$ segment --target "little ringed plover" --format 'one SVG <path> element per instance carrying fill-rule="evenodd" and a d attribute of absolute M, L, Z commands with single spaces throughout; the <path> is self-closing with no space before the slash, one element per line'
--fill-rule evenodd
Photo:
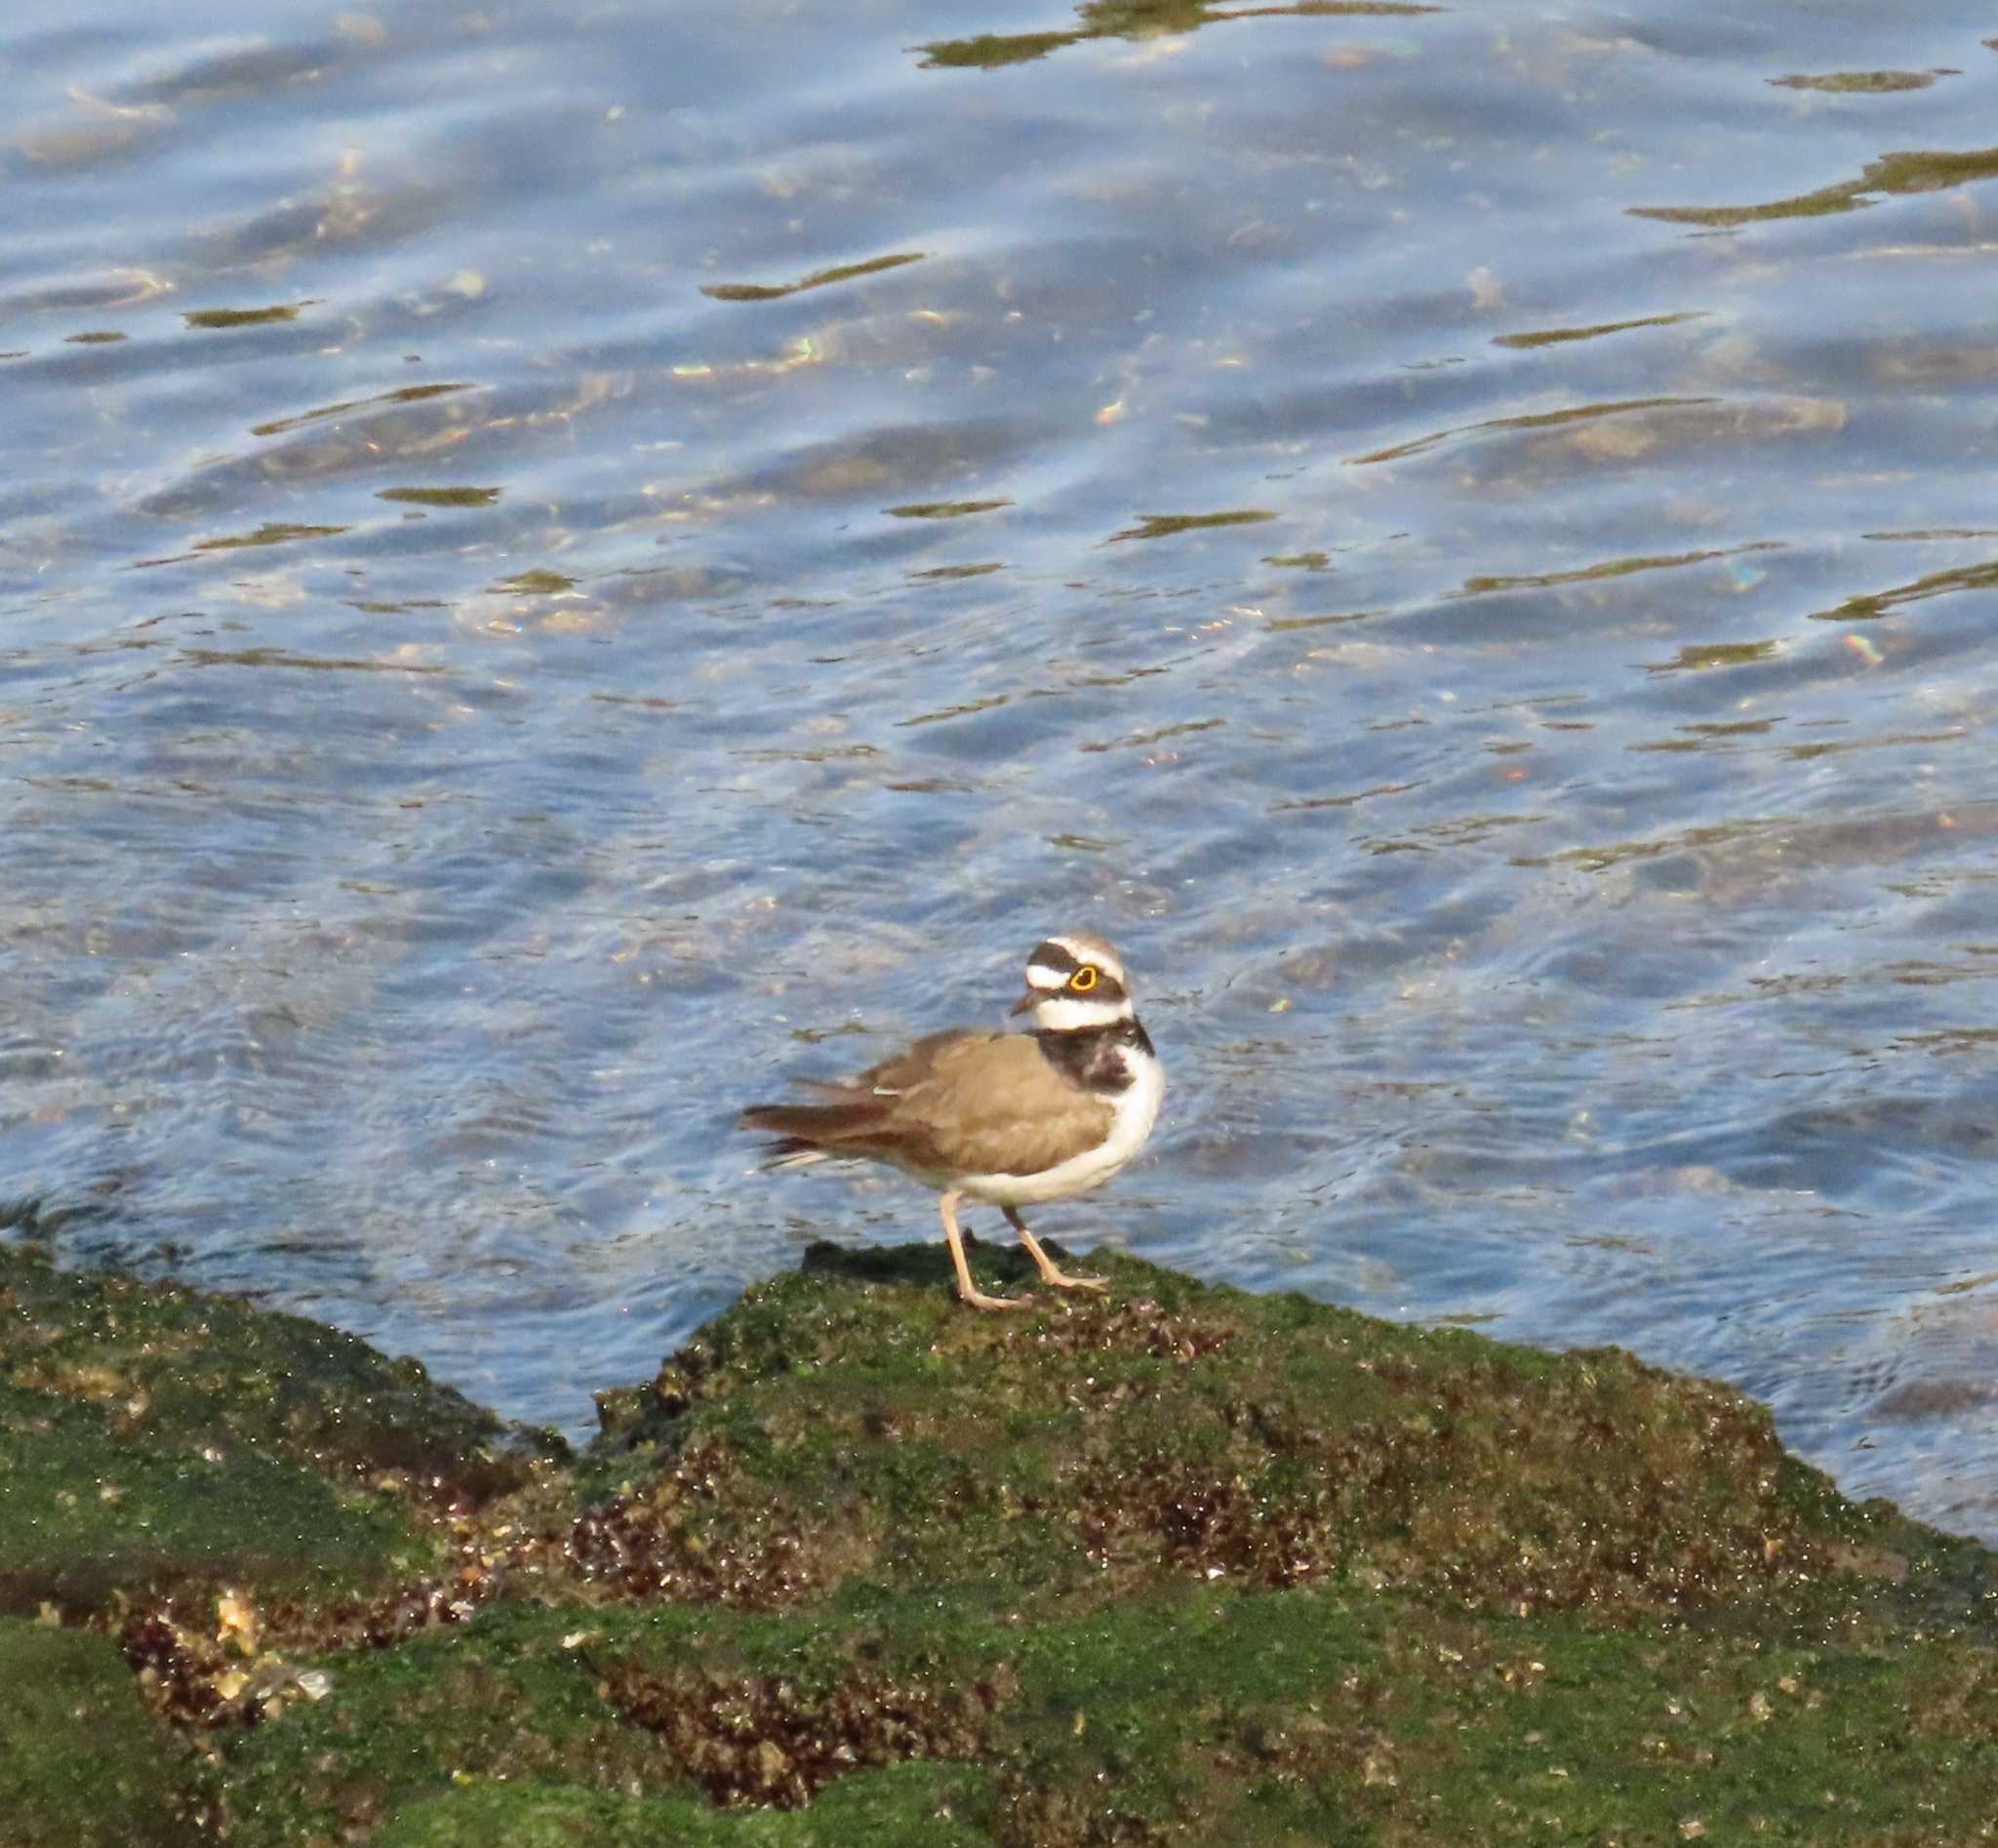
<path fill-rule="evenodd" d="M 940 1031 L 841 1083 L 811 1085 L 815 1102 L 754 1105 L 741 1113 L 741 1127 L 775 1135 L 772 1166 L 789 1166 L 838 1158 L 866 1158 L 891 1164 L 939 1190 L 940 1215 L 962 1301 L 981 1310 L 1023 1307 L 1022 1300 L 987 1295 L 972 1279 L 956 1216 L 958 1201 L 968 1197 L 1000 1205 L 1047 1283 L 1058 1288 L 1102 1289 L 1102 1279 L 1064 1274 L 1022 1222 L 1019 1207 L 1073 1197 L 1104 1183 L 1132 1159 L 1152 1132 L 1165 1087 L 1161 1064 L 1134 1009 L 1124 965 L 1108 944 L 1085 932 L 1066 932 L 1042 942 L 1028 958 L 1026 992 L 1011 1012 L 1031 1014 L 1031 1031 L 1019 1034 L 965 1028 Z"/>

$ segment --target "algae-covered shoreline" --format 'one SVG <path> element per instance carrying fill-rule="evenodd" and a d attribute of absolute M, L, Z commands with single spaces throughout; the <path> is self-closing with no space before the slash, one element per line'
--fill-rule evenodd
<path fill-rule="evenodd" d="M 1780 1447 L 1766 1412 L 1727 1386 L 1667 1374 L 1613 1349 L 1554 1355 L 1455 1330 L 1414 1331 L 1292 1297 L 1255 1297 L 1111 1257 L 1112 1295 L 1005 1317 L 969 1315 L 949 1296 L 938 1251 L 815 1252 L 712 1322 L 647 1384 L 605 1391 L 602 1433 L 585 1451 L 512 1426 L 349 1336 L 230 1299 L 60 1267 L 23 1244 L 0 1247 L 0 1838 L 26 1843 L 910 1844 L 1648 1842 L 1964 1842 L 1998 1835 L 1998 1584 L 1988 1552 L 1839 1493 Z M 1012 1253 L 979 1261 L 1015 1281 Z"/>

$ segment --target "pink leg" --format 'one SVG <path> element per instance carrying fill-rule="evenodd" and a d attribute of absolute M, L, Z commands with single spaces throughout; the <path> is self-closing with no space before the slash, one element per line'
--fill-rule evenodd
<path fill-rule="evenodd" d="M 1019 1235 L 1045 1282 L 1056 1288 L 1099 1291 L 1107 1290 L 1106 1279 L 1091 1276 L 1069 1276 L 1059 1268 L 1024 1224 L 1014 1207 L 1008 1206 L 1003 1209 L 1009 1222 Z"/>
<path fill-rule="evenodd" d="M 970 1306 L 981 1309 L 1022 1308 L 1029 1306 L 1021 1300 L 990 1296 L 979 1290 L 972 1278 L 955 1215 L 955 1207 L 962 1195 L 955 1190 L 941 1195 L 939 1205 L 944 1230 L 957 1279 L 959 1297 Z"/>

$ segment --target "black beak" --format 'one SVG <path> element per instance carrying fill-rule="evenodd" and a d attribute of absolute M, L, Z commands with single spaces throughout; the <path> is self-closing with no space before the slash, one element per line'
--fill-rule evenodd
<path fill-rule="evenodd" d="M 1038 991 L 1030 987 L 1009 1011 L 1009 1016 L 1016 1016 L 1030 1011 L 1043 998 Z"/>

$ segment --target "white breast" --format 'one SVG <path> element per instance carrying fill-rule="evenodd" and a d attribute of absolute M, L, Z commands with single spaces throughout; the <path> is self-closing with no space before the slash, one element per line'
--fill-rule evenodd
<path fill-rule="evenodd" d="M 1003 1205 L 1020 1206 L 1068 1198 L 1090 1190 L 1111 1178 L 1140 1150 L 1155 1123 L 1164 1093 L 1163 1066 L 1157 1057 L 1127 1046 L 1120 1053 L 1134 1080 L 1116 1097 L 1114 1118 L 1107 1138 L 1096 1147 L 1042 1172 L 1024 1175 L 993 1174 L 958 1179 L 953 1185 L 973 1197 Z"/>

